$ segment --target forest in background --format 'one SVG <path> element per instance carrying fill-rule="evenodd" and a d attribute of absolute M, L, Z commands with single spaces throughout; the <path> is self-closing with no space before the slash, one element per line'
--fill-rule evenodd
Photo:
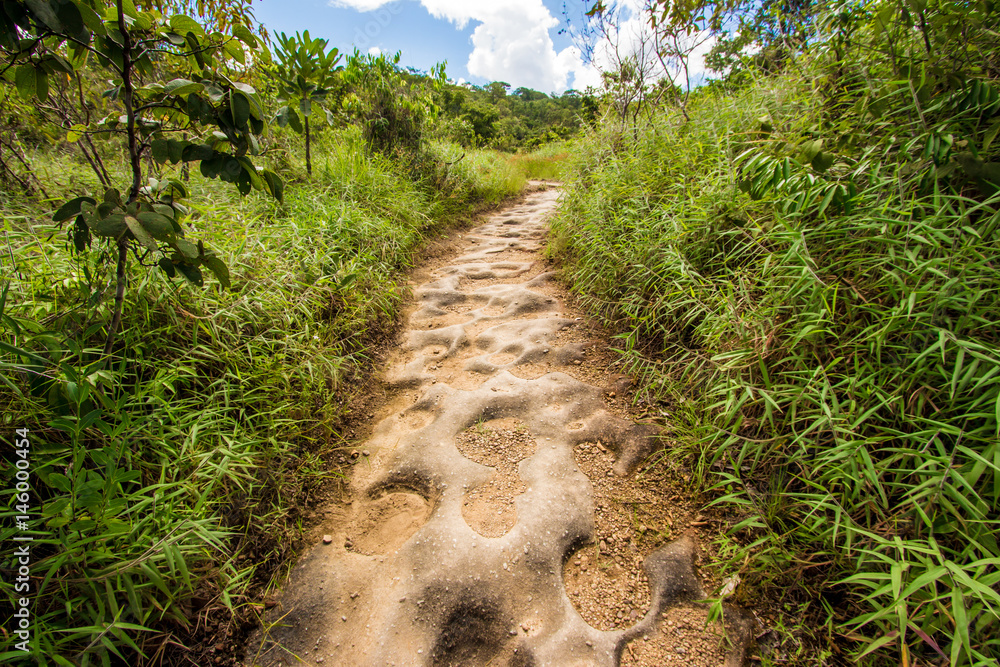
<path fill-rule="evenodd" d="M 451 85 L 442 66 L 426 74 L 400 67 L 398 57 L 342 53 L 308 34 L 263 36 L 248 3 L 204 2 L 205 22 L 182 3 L 85 0 L 6 1 L 0 14 L 0 205 L 5 237 L 0 306 L 0 396 L 6 429 L 30 428 L 28 443 L 3 460 L 3 543 L 10 544 L 19 514 L 31 516 L 36 655 L 60 665 L 230 660 L 295 551 L 306 511 L 344 464 L 374 348 L 390 336 L 405 292 L 404 277 L 426 239 L 519 192 L 527 177 L 566 178 L 566 192 L 548 250 L 581 300 L 617 333 L 618 348 L 667 428 L 663 462 L 729 522 L 717 579 L 739 582 L 730 600 L 755 610 L 770 623 L 755 649 L 762 664 L 994 665 L 1000 655 L 998 507 L 1000 492 L 1000 355 L 997 338 L 1000 75 L 996 4 L 890 0 L 868 3 L 645 2 L 643 37 L 622 40 L 624 5 L 594 4 L 580 40 L 605 41 L 603 89 L 552 96 L 495 82 L 482 87 Z M 718 78 L 692 87 L 691 56 L 707 34 L 717 40 L 707 60 Z M 31 492 L 17 490 L 18 459 L 31 461 Z M 0 660 L 18 659 L 8 636 Z M 0 586 L 16 604 L 12 577 Z"/>

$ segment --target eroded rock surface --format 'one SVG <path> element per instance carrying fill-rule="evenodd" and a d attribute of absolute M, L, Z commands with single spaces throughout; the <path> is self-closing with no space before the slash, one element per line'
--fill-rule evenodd
<path fill-rule="evenodd" d="M 643 662 L 628 643 L 640 637 L 660 637 L 665 651 L 675 650 L 662 626 L 667 611 L 704 596 L 693 566 L 697 544 L 684 536 L 646 555 L 632 585 L 643 587 L 641 610 L 603 630 L 588 625 L 567 593 L 566 564 L 586 548 L 598 559 L 594 487 L 577 458 L 579 448 L 597 447 L 615 457 L 599 474 L 625 479 L 652 449 L 657 428 L 623 419 L 607 409 L 608 388 L 585 383 L 586 341 L 573 332 L 580 319 L 567 312 L 551 274 L 545 272 L 539 253 L 545 231 L 545 217 L 555 204 L 557 189 L 538 191 L 465 235 L 460 253 L 417 288 L 403 349 L 385 377 L 400 389 L 399 409 L 378 424 L 365 448 L 369 455 L 354 468 L 348 517 L 323 528 L 334 542 L 315 546 L 296 566 L 264 626 L 248 647 L 247 665 L 401 665 L 618 666 L 624 651 L 630 664 L 660 664 L 660 653 Z M 717 656 L 687 664 L 739 664 L 738 652 L 721 650 Z M 692 626 L 691 634 L 717 638 Z"/>

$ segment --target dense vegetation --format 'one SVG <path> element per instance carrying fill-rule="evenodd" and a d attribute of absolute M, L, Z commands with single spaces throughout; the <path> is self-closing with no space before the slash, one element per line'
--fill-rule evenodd
<path fill-rule="evenodd" d="M 514 157 L 434 138 L 443 69 L 419 77 L 399 67 L 398 58 L 340 54 L 321 38 L 279 35 L 274 57 L 239 3 L 206 27 L 163 4 L 164 13 L 98 0 L 4 3 L 0 11 L 0 200 L 5 254 L 0 294 L 0 406 L 6 431 L 29 429 L 28 444 L 11 449 L 0 467 L 4 503 L 0 542 L 9 546 L 16 535 L 32 535 L 30 590 L 15 591 L 16 564 L 4 563 L 1 588 L 13 611 L 26 592 L 31 601 L 30 663 L 61 664 L 213 663 L 217 643 L 231 653 L 262 607 L 261 596 L 286 567 L 322 481 L 338 475 L 359 416 L 373 348 L 388 339 L 405 292 L 404 273 L 427 238 L 519 192 L 528 176 L 550 174 L 556 154 Z M 0 662 L 24 660 L 17 635 L 7 634 Z M 23 490 L 16 487 L 20 468 L 30 471 Z"/>
<path fill-rule="evenodd" d="M 903 664 L 995 665 L 1000 658 L 1000 271 L 1000 48 L 994 31 L 1000 15 L 996 2 L 881 1 L 866 3 L 794 4 L 803 11 L 782 22 L 747 24 L 750 35 L 730 34 L 713 55 L 729 76 L 693 92 L 684 109 L 675 104 L 609 119 L 580 147 L 550 249 L 585 302 L 618 331 L 619 348 L 668 415 L 669 442 L 687 452 L 692 486 L 737 516 L 719 547 L 728 560 L 724 573 L 741 577 L 735 600 L 776 616 L 774 628 L 759 649 L 765 664 Z M 732 6 L 679 3 L 671 11 L 695 4 L 706 20 Z M 656 15 L 669 27 L 671 14 L 653 2 Z M 741 44 L 757 44 L 756 55 L 740 57 Z"/>
<path fill-rule="evenodd" d="M 437 130 L 438 135 L 466 146 L 488 146 L 502 150 L 511 151 L 521 148 L 535 148 L 545 144 L 568 139 L 578 134 L 583 123 L 590 124 L 597 122 L 598 100 L 594 94 L 583 94 L 571 89 L 558 96 L 550 96 L 541 92 L 521 87 L 510 92 L 510 85 L 503 82 L 493 82 L 483 87 L 448 84 L 442 87 L 437 97 L 444 118 Z"/>

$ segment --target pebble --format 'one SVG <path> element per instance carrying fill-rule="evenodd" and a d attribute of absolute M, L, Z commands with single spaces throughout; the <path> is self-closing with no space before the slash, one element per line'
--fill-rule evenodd
<path fill-rule="evenodd" d="M 324 544 L 331 544 L 333 541 L 333 536 L 328 534 L 327 534 L 323 536 L 322 540 Z"/>

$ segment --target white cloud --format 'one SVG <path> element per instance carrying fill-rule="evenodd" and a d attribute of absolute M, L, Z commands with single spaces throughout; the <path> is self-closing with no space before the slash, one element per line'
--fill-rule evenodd
<path fill-rule="evenodd" d="M 473 32 L 472 39 L 473 50 L 467 64 L 470 74 L 490 80 L 508 81 L 515 87 L 526 87 L 548 92 L 561 92 L 567 88 L 569 79 L 575 70 L 583 67 L 578 51 L 572 46 L 556 52 L 549 30 L 558 26 L 559 22 L 540 0 L 497 0 L 487 3 L 464 0 L 419 0 L 433 16 L 451 21 L 461 30 L 471 22 L 478 23 Z"/>
<path fill-rule="evenodd" d="M 380 56 L 383 52 L 381 48 L 377 46 L 373 46 L 367 50 L 368 55 L 375 56 Z"/>
<path fill-rule="evenodd" d="M 506 81 L 516 87 L 522 86 L 548 92 L 563 92 L 575 71 L 586 69 L 576 48 L 570 46 L 557 53 L 549 32 L 560 23 L 540 0 L 495 0 L 491 3 L 474 0 L 418 0 L 432 16 L 452 22 L 458 29 L 464 29 L 471 23 L 477 24 L 472 35 L 472 48 L 467 65 L 470 74 L 492 81 Z M 328 0 L 332 6 L 350 8 L 363 12 L 374 11 L 397 0 Z"/>
<path fill-rule="evenodd" d="M 372 11 L 392 2 L 394 0 L 329 0 L 328 4 L 329 6 L 354 9 L 361 12 Z"/>
<path fill-rule="evenodd" d="M 579 49 L 572 45 L 557 52 L 549 32 L 560 24 L 541 0 L 417 0 L 432 16 L 452 22 L 458 29 L 464 29 L 471 23 L 476 24 L 471 38 L 472 48 L 467 65 L 470 74 L 492 81 L 506 81 L 516 88 L 521 86 L 548 92 L 561 92 L 570 87 L 583 91 L 589 86 L 599 87 L 601 83 L 600 70 L 608 68 L 614 60 L 612 42 L 606 40 L 594 46 L 593 63 L 584 63 Z M 625 17 L 613 38 L 618 44 L 620 53 L 627 52 L 641 41 L 641 36 L 649 32 L 649 26 L 640 10 L 644 0 L 624 0 Z M 398 0 L 328 0 L 332 6 L 352 8 L 362 12 L 371 12 Z M 698 49 L 692 59 L 692 81 L 697 83 L 696 73 L 704 73 L 703 56 L 712 45 L 707 43 Z"/>

